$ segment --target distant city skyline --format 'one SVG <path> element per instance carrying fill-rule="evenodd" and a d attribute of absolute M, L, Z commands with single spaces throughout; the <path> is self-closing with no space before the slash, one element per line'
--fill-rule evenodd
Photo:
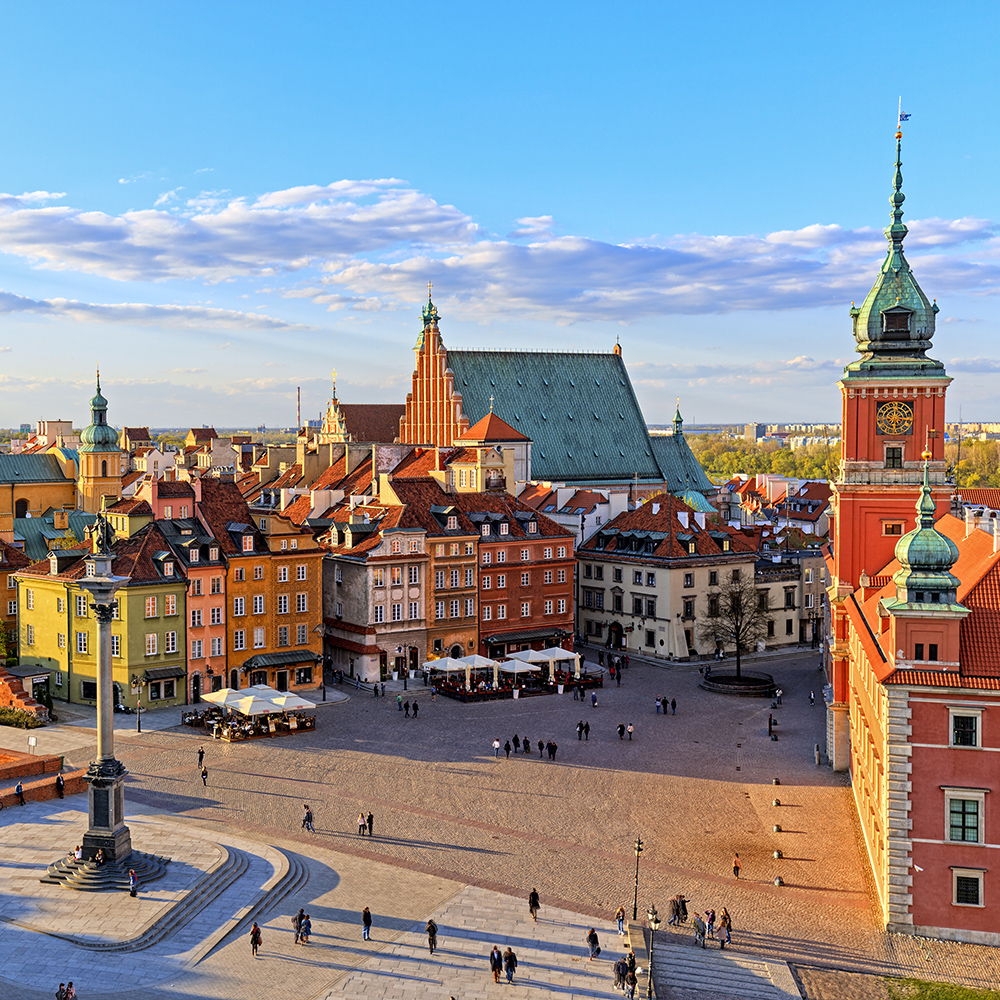
<path fill-rule="evenodd" d="M 825 11 L 778 3 L 773 18 L 732 2 L 701 10 L 665 6 L 627 9 L 594 3 L 511 4 L 491 13 L 457 4 L 385 4 L 376 24 L 365 5 L 243 3 L 240 17 L 180 1 L 117 13 L 67 4 L 9 9 L 4 18 L 19 47 L 0 68 L 0 107 L 8 149 L 0 177 L 0 293 L 0 427 L 62 417 L 84 426 L 98 363 L 114 424 L 290 426 L 301 386 L 303 418 L 316 416 L 329 398 L 332 369 L 343 401 L 404 401 L 429 280 L 448 347 L 609 351 L 618 338 L 647 421 L 669 424 L 677 395 L 689 423 L 818 423 L 840 419 L 836 379 L 854 351 L 848 307 L 868 293 L 884 253 L 898 95 L 912 118 L 904 125 L 903 166 L 907 256 L 926 294 L 942 306 L 933 351 L 956 380 L 949 394 L 949 420 L 992 420 L 1000 387 L 1000 357 L 994 332 L 1000 313 L 1000 192 L 990 183 L 1000 140 L 982 121 L 998 90 L 991 49 L 1000 9 L 977 6 L 975 34 L 962 17 L 928 2 L 912 4 L 902 28 L 895 12 L 849 3 Z"/>

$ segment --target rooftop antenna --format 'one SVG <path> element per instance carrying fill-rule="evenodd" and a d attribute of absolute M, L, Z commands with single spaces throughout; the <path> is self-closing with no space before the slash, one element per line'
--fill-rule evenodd
<path fill-rule="evenodd" d="M 301 428 L 301 391 L 300 387 L 297 387 L 297 425 L 296 423 L 297 430 Z"/>

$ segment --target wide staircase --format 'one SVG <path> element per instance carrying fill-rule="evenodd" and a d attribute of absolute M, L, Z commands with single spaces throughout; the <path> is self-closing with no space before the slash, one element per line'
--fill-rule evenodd
<path fill-rule="evenodd" d="M 658 997 L 670 997 L 670 989 L 711 991 L 734 1000 L 800 1000 L 800 995 L 786 962 L 767 961 L 741 954 L 730 946 L 723 950 L 710 938 L 706 949 L 695 946 L 693 936 L 690 946 L 654 941 L 652 966 L 655 992 Z"/>

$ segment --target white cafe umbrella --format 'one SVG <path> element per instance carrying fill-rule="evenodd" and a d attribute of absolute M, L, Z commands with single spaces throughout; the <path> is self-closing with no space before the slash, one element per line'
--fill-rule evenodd
<path fill-rule="evenodd" d="M 280 708 L 272 702 L 251 695 L 241 699 L 231 704 L 232 708 L 244 716 L 255 716 L 281 712 Z"/>
<path fill-rule="evenodd" d="M 235 689 L 227 687 L 217 691 L 205 693 L 201 695 L 201 700 L 212 704 L 221 705 L 225 703 L 227 698 L 232 694 L 240 694 Z"/>
<path fill-rule="evenodd" d="M 422 664 L 424 669 L 430 671 L 457 672 L 466 670 L 467 663 L 462 660 L 451 657 L 443 657 L 439 659 L 427 661 Z"/>
<path fill-rule="evenodd" d="M 539 672 L 541 668 L 522 661 L 510 660 L 499 663 L 499 669 L 504 672 L 514 674 L 519 674 L 535 672 Z"/>
<path fill-rule="evenodd" d="M 573 651 L 563 649 L 559 647 L 551 647 L 541 651 L 542 654 L 548 656 L 553 664 L 558 661 L 573 660 L 575 663 L 575 675 L 578 680 L 580 676 L 580 655 Z"/>
<path fill-rule="evenodd" d="M 529 649 L 527 650 L 521 650 L 508 653 L 508 657 L 532 663 L 549 662 L 551 658 L 547 655 L 540 651 Z"/>
<path fill-rule="evenodd" d="M 314 708 L 315 704 L 294 694 L 282 694 L 277 697 L 269 699 L 271 703 L 284 710 Z"/>
<path fill-rule="evenodd" d="M 470 654 L 459 659 L 469 665 L 470 670 L 475 669 L 492 669 L 494 686 L 495 688 L 498 683 L 497 668 L 498 670 L 498 661 L 476 654 Z"/>

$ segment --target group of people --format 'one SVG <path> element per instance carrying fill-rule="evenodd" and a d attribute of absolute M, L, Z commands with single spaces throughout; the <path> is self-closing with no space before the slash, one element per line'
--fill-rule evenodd
<path fill-rule="evenodd" d="M 512 984 L 517 965 L 517 958 L 512 948 L 508 947 L 502 954 L 495 944 L 488 958 L 495 982 L 499 984 L 501 972 L 505 974 L 507 983 Z"/>
<path fill-rule="evenodd" d="M 67 983 L 60 983 L 57 991 L 55 995 L 56 1000 L 74 1000 L 77 995 L 72 980 Z"/>
<path fill-rule="evenodd" d="M 367 836 L 373 836 L 373 831 L 374 817 L 370 810 L 366 816 L 363 809 L 359 814 L 358 819 L 358 834 L 363 836 L 367 832 Z"/>
<path fill-rule="evenodd" d="M 502 747 L 499 738 L 495 738 L 492 744 L 494 756 L 498 758 L 502 748 L 507 759 L 509 759 L 512 752 L 516 754 L 522 752 L 529 755 L 532 751 L 532 744 L 528 737 L 521 738 L 515 733 L 512 739 L 506 740 Z M 549 759 L 554 761 L 558 747 L 557 743 L 553 740 L 545 741 L 539 739 L 537 745 L 540 759 L 547 752 Z"/>
<path fill-rule="evenodd" d="M 419 708 L 419 704 L 415 697 L 412 703 L 408 700 L 404 701 L 401 694 L 397 694 L 397 704 L 398 710 L 403 712 L 405 717 L 410 718 L 412 708 L 412 718 L 418 718 Z"/>
<path fill-rule="evenodd" d="M 655 710 L 657 715 L 661 714 L 665 715 L 669 714 L 674 715 L 676 712 L 676 699 L 670 699 L 668 700 L 666 696 L 658 697 L 655 700 Z"/>
<path fill-rule="evenodd" d="M 294 944 L 308 945 L 312 929 L 310 915 L 305 913 L 302 907 L 292 919 L 292 923 L 295 933 Z"/>
<path fill-rule="evenodd" d="M 624 996 L 629 1000 L 633 1000 L 637 984 L 636 959 L 634 951 L 631 947 L 628 952 L 620 957 L 614 965 L 615 987 L 623 991 Z"/>
<path fill-rule="evenodd" d="M 695 912 L 692 922 L 696 944 L 704 948 L 708 939 L 718 940 L 721 949 L 731 942 L 732 920 L 727 908 L 723 907 L 717 916 L 715 909 L 706 909 L 704 914 Z M 671 899 L 669 904 L 670 914 L 668 925 L 678 927 L 688 919 L 687 901 L 683 894 L 678 894 Z"/>

